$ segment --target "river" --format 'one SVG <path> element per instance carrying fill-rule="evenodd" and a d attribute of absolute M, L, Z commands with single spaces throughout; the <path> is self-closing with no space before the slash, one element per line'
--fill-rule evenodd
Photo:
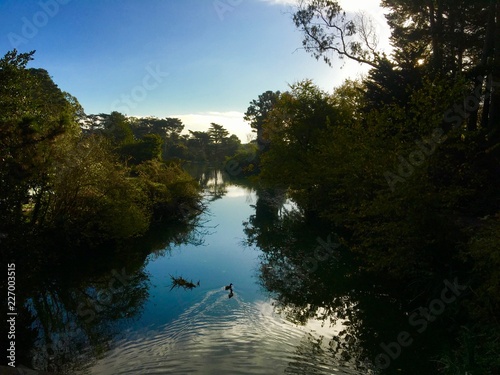
<path fill-rule="evenodd" d="M 142 239 L 125 243 L 110 255 L 97 255 L 88 263 L 64 265 L 64 272 L 55 269 L 50 279 L 40 283 L 24 306 L 31 314 L 32 339 L 31 358 L 35 367 L 70 373 L 103 375 L 136 374 L 326 374 L 425 373 L 425 366 L 416 365 L 421 355 L 433 347 L 427 343 L 435 332 L 427 332 L 426 344 L 395 348 L 390 345 L 408 325 L 407 317 L 400 311 L 398 304 L 366 280 L 359 279 L 345 249 L 338 242 L 335 234 L 305 221 L 282 192 L 255 187 L 252 183 L 233 182 L 221 170 L 191 169 L 204 188 L 206 210 L 187 227 L 157 229 Z M 172 277 L 181 277 L 194 285 L 189 288 L 173 287 Z M 224 288 L 232 282 L 232 292 Z"/>

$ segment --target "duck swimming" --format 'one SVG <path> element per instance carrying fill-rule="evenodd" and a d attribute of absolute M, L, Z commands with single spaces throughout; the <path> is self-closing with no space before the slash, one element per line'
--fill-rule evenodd
<path fill-rule="evenodd" d="M 232 285 L 234 284 L 230 283 L 229 285 L 225 286 L 225 290 L 232 290 Z"/>

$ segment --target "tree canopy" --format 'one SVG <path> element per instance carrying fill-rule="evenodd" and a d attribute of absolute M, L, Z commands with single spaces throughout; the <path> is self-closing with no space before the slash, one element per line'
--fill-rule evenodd
<path fill-rule="evenodd" d="M 179 201 L 195 206 L 199 197 L 195 181 L 179 168 L 166 165 L 161 159 L 162 146 L 167 132 L 180 133 L 182 125 L 178 119 L 150 120 L 151 130 L 138 139 L 134 135 L 130 119 L 118 112 L 87 117 L 76 98 L 60 90 L 45 70 L 28 68 L 28 64 L 33 58 L 34 52 L 22 53 L 13 50 L 0 59 L 0 168 L 0 180 L 2 187 L 0 195 L 0 231 L 12 235 L 58 232 L 60 238 L 67 238 L 75 243 L 95 244 L 103 241 L 130 237 L 144 232 L 157 217 L 174 217 Z M 133 168 L 144 163 L 154 167 L 156 174 L 141 173 Z M 162 191 L 161 198 L 151 191 Z"/>

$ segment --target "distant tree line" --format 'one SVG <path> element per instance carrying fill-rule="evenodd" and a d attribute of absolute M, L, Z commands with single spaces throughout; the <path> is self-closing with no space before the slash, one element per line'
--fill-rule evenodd
<path fill-rule="evenodd" d="M 180 159 L 178 160 L 217 163 L 221 163 L 227 157 L 234 155 L 241 146 L 241 142 L 236 135 L 231 135 L 222 125 L 211 123 L 208 131 L 189 131 L 189 134 L 181 134 L 185 126 L 179 118 L 172 118 L 142 117 L 144 118 L 128 117 L 116 111 L 110 114 L 84 115 L 79 120 L 84 132 L 88 134 L 101 134 L 109 137 L 118 148 L 118 152 L 122 158 L 133 164 L 138 164 L 154 156 L 159 157 L 163 160 Z"/>

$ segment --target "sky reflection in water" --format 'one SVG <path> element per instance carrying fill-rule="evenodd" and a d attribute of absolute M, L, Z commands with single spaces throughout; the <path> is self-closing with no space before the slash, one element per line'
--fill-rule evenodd
<path fill-rule="evenodd" d="M 140 318 L 127 324 L 111 345 L 111 350 L 91 368 L 90 374 L 184 373 L 229 374 L 307 373 L 328 374 L 357 374 L 361 373 L 338 366 L 328 349 L 329 340 L 343 328 L 340 320 L 333 325 L 311 318 L 305 326 L 296 325 L 288 321 L 274 309 L 274 302 L 259 283 L 260 261 L 260 250 L 244 246 L 246 237 L 242 223 L 255 213 L 256 193 L 252 189 L 229 184 L 220 175 L 205 176 L 205 183 L 208 187 L 207 196 L 214 198 L 203 221 L 207 231 L 202 245 L 197 246 L 189 244 L 176 246 L 159 255 L 150 255 L 145 269 L 150 279 L 150 294 Z M 194 282 L 200 281 L 200 286 L 191 290 L 176 288 L 170 291 L 171 282 L 170 275 L 183 277 Z M 223 286 L 234 283 L 234 297 L 230 299 Z"/>

